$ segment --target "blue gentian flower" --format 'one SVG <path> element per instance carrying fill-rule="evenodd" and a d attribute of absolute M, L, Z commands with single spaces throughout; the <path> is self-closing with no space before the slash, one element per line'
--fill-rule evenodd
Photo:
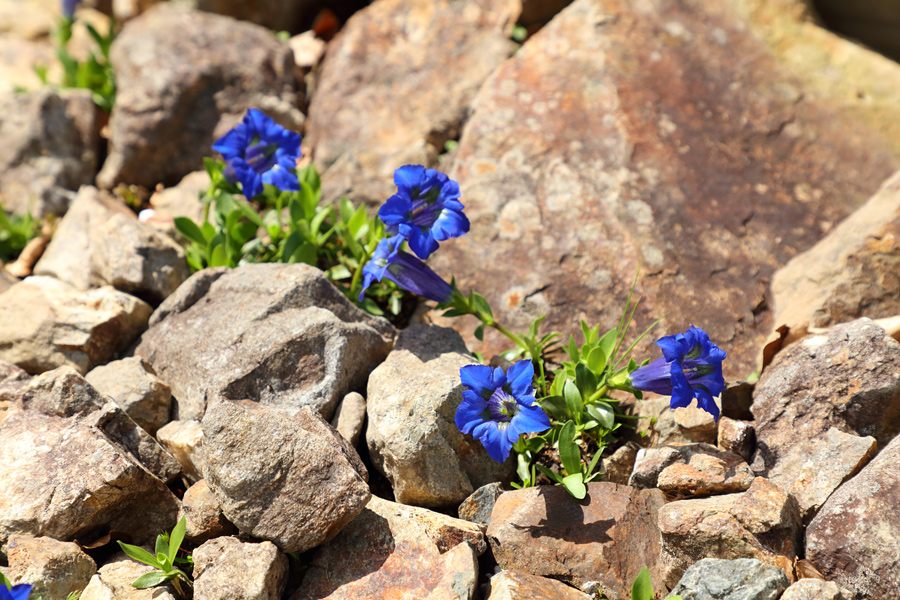
<path fill-rule="evenodd" d="M 11 589 L 7 589 L 5 585 L 0 584 L 0 600 L 27 600 L 33 585 L 27 584 L 22 584 L 14 585 Z"/>
<path fill-rule="evenodd" d="M 505 462 L 514 443 L 525 433 L 545 431 L 551 427 L 550 419 L 537 404 L 533 392 L 534 369 L 531 360 L 523 360 L 511 365 L 506 373 L 499 367 L 495 368 L 479 365 L 468 365 L 461 368 L 460 376 L 464 389 L 462 393 L 463 399 L 457 410 L 455 421 L 459 430 L 466 434 L 471 434 L 481 442 L 492 459 L 498 462 Z"/>
<path fill-rule="evenodd" d="M 67 19 L 72 20 L 74 17 L 75 10 L 77 6 L 80 2 L 80 0 L 62 0 L 61 5 L 61 11 L 63 16 Z"/>
<path fill-rule="evenodd" d="M 420 165 L 407 165 L 397 169 L 394 174 L 394 181 L 399 191 L 389 198 L 379 210 L 378 215 L 387 226 L 390 233 L 398 233 L 406 237 L 410 248 L 418 257 L 424 260 L 439 247 L 438 242 L 463 235 L 469 231 L 469 221 L 463 213 L 464 206 L 458 201 L 460 194 L 459 185 L 444 174 L 434 169 L 428 169 Z"/>
<path fill-rule="evenodd" d="M 710 341 L 706 332 L 692 325 L 686 332 L 660 338 L 656 343 L 662 350 L 664 356 L 651 363 L 636 370 L 630 375 L 630 385 L 636 389 L 671 396 L 670 408 L 687 407 L 695 397 L 698 402 L 698 407 L 708 412 L 718 421 L 719 409 L 714 400 L 725 388 L 722 370 L 722 362 L 728 354 Z"/>
<path fill-rule="evenodd" d="M 381 240 L 368 263 L 363 268 L 363 286 L 358 299 L 362 301 L 366 289 L 376 280 L 380 281 L 385 277 L 404 289 L 431 300 L 441 303 L 447 302 L 451 299 L 453 288 L 425 264 L 414 256 L 400 250 L 405 239 L 401 234 Z"/>
<path fill-rule="evenodd" d="M 296 162 L 300 155 L 301 141 L 300 135 L 285 129 L 259 110 L 249 109 L 242 122 L 214 143 L 212 147 L 222 155 L 227 164 L 224 174 L 231 183 L 240 182 L 244 196 L 249 199 L 263 192 L 263 184 L 270 184 L 281 190 L 298 191 L 300 188 L 297 176 L 290 171 L 296 167 Z"/>

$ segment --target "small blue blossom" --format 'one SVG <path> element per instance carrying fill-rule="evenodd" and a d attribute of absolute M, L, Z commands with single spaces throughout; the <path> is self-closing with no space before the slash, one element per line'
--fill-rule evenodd
<path fill-rule="evenodd" d="M 75 9 L 81 0 L 62 0 L 61 5 L 61 11 L 64 17 L 70 20 L 74 18 Z"/>
<path fill-rule="evenodd" d="M 380 281 L 385 277 L 402 288 L 423 297 L 441 303 L 448 302 L 451 298 L 454 289 L 426 265 L 415 257 L 400 250 L 405 238 L 400 234 L 381 240 L 368 263 L 363 268 L 364 283 L 359 298 L 361 302 L 366 290 L 375 280 Z"/>
<path fill-rule="evenodd" d="M 4 585 L 0 584 L 0 600 L 27 600 L 33 586 L 29 584 L 22 584 L 14 585 L 11 589 L 7 589 Z"/>
<path fill-rule="evenodd" d="M 550 419 L 537 404 L 533 392 L 534 369 L 531 360 L 523 360 L 511 365 L 506 373 L 499 367 L 495 368 L 479 365 L 468 365 L 461 368 L 460 376 L 464 389 L 462 393 L 463 399 L 457 410 L 455 421 L 459 430 L 466 434 L 471 434 L 481 442 L 492 459 L 498 462 L 506 461 L 512 447 L 522 434 L 545 431 L 551 427 Z"/>
<path fill-rule="evenodd" d="M 463 235 L 469 231 L 469 221 L 463 213 L 464 206 L 458 201 L 460 194 L 459 185 L 444 174 L 434 169 L 428 169 L 420 165 L 407 165 L 397 169 L 394 174 L 394 181 L 398 189 L 397 193 L 389 198 L 380 209 L 378 215 L 387 226 L 390 233 L 398 233 L 406 237 L 410 248 L 420 259 L 426 259 L 439 247 L 438 242 Z"/>
<path fill-rule="evenodd" d="M 722 362 L 728 354 L 710 341 L 706 332 L 692 325 L 686 332 L 660 338 L 656 343 L 662 350 L 664 356 L 651 363 L 636 370 L 630 375 L 630 384 L 636 389 L 671 396 L 670 408 L 687 407 L 695 397 L 698 402 L 698 407 L 708 412 L 718 421 L 719 409 L 714 400 L 725 388 L 722 370 Z"/>
<path fill-rule="evenodd" d="M 231 183 L 240 182 L 245 196 L 249 199 L 263 192 L 263 184 L 270 184 L 281 190 L 298 191 L 300 188 L 297 176 L 292 172 L 300 155 L 301 139 L 298 134 L 285 129 L 259 110 L 249 109 L 242 122 L 214 143 L 212 147 L 222 155 L 227 164 L 224 174 Z"/>

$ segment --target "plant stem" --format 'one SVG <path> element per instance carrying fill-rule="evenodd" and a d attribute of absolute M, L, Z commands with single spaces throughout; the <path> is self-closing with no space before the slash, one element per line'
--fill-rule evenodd
<path fill-rule="evenodd" d="M 359 261 L 358 265 L 352 277 L 350 287 L 350 293 L 351 299 L 357 299 L 358 295 L 358 290 L 363 268 L 370 258 L 370 254 L 367 248 L 363 245 L 364 254 L 363 259 Z"/>

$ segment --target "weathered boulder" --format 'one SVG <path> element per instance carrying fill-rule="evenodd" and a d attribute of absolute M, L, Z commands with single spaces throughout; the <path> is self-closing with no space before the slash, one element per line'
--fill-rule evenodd
<path fill-rule="evenodd" d="M 728 560 L 712 558 L 705 558 L 691 566 L 671 592 L 672 595 L 679 595 L 688 600 L 777 600 L 785 589 L 790 585 L 790 581 L 780 569 L 756 559 L 740 559 Z"/>
<path fill-rule="evenodd" d="M 159 307 L 152 324 L 134 353 L 147 359 L 159 377 L 169 385 L 176 403 L 175 417 L 182 420 L 202 418 L 209 398 L 249 399 L 269 405 L 291 408 L 310 405 L 329 419 L 340 399 L 350 391 L 362 388 L 370 371 L 386 357 L 396 330 L 384 319 L 371 316 L 354 306 L 316 269 L 304 264 L 253 264 L 222 272 L 197 272 Z"/>
<path fill-rule="evenodd" d="M 836 112 L 828 101 L 805 94 L 801 81 L 779 64 L 732 4 L 715 1 L 679 2 L 660 0 L 610 5 L 600 0 L 579 0 L 568 6 L 497 70 L 477 94 L 451 164 L 451 176 L 458 181 L 472 226 L 469 234 L 443 247 L 432 262 L 437 271 L 484 294 L 505 326 L 521 329 L 553 307 L 544 327 L 577 334 L 578 318 L 610 328 L 617 322 L 640 260 L 645 276 L 636 290 L 645 299 L 637 313 L 637 330 L 666 315 L 654 334 L 673 333 L 697 322 L 729 353 L 725 374 L 733 378 L 751 372 L 769 321 L 765 300 L 771 274 L 798 251 L 814 244 L 824 232 L 822 224 L 840 221 L 898 167 L 897 159 L 883 138 L 848 115 Z M 495 332 L 487 331 L 484 345 L 467 338 L 471 348 L 489 355 L 507 343 Z M 637 348 L 637 355 L 648 354 L 656 335 L 648 335 Z M 463 319 L 453 326 L 471 332 L 471 320 Z"/>
<path fill-rule="evenodd" d="M 81 595 L 79 600 L 176 600 L 181 597 L 176 592 L 171 583 L 147 589 L 136 589 L 131 585 L 138 577 L 155 570 L 153 567 L 133 560 L 121 553 L 117 553 L 91 578 L 90 582 Z"/>
<path fill-rule="evenodd" d="M 79 592 L 85 588 L 96 571 L 97 566 L 93 559 L 82 551 L 76 543 L 63 542 L 47 537 L 33 537 L 25 535 L 14 535 L 9 538 L 7 553 L 9 564 L 9 578 L 15 582 L 26 582 L 32 584 L 31 596 L 45 598 L 49 600 L 59 598 L 64 599 L 74 592 Z"/>
<path fill-rule="evenodd" d="M 145 328 L 152 310 L 145 302 L 107 286 L 83 292 L 64 282 L 48 276 L 32 276 L 10 288 L 0 296 L 0 359 L 14 363 L 31 373 L 40 373 L 64 365 L 73 367 L 83 374 L 98 365 L 107 363 L 127 347 Z"/>
<path fill-rule="evenodd" d="M 237 530 L 235 526 L 227 520 L 222 512 L 220 503 L 203 479 L 188 488 L 182 500 L 182 511 L 180 516 L 184 516 L 186 523 L 186 539 L 194 543 L 199 544 L 211 539 L 236 534 Z"/>
<path fill-rule="evenodd" d="M 350 445 L 312 409 L 303 406 L 294 414 L 248 401 L 218 400 L 211 405 L 203 419 L 205 465 L 203 471 L 205 481 L 221 504 L 224 515 L 242 532 L 274 543 L 285 552 L 302 552 L 319 545 L 332 538 L 363 509 L 371 496 L 367 484 L 367 471 Z"/>
<path fill-rule="evenodd" d="M 749 466 L 741 457 L 731 452 L 722 451 L 708 444 L 689 444 L 681 446 L 667 446 L 652 448 L 643 448 L 638 450 L 633 471 L 629 480 L 629 484 L 638 488 L 657 487 L 671 497 L 684 497 L 703 496 L 744 491 L 753 483 L 754 475 Z"/>
<path fill-rule="evenodd" d="M 393 170 L 405 164 L 435 165 L 446 141 L 457 137 L 471 99 L 491 72 L 509 57 L 515 47 L 508 36 L 521 8 L 519 0 L 457 2 L 414 0 L 377 0 L 353 16 L 327 50 L 309 110 L 308 141 L 315 149 L 315 159 L 323 173 L 323 189 L 327 198 L 349 193 L 352 199 L 378 204 L 394 193 Z"/>
<path fill-rule="evenodd" d="M 486 548 L 482 531 L 479 526 L 424 509 L 390 502 L 373 496 L 364 510 L 332 540 L 317 550 L 301 585 L 290 600 L 355 600 L 361 598 L 395 598 L 399 600 L 472 600 L 478 571 L 476 555 Z"/>
<path fill-rule="evenodd" d="M 852 594 L 832 581 L 824 581 L 817 579 L 800 579 L 789 587 L 780 598 L 780 600 L 851 600 Z"/>
<path fill-rule="evenodd" d="M 597 580 L 601 593 L 611 600 L 629 599 L 632 582 L 645 565 L 650 569 L 656 594 L 663 592 L 663 566 L 660 562 L 660 538 L 657 526 L 657 514 L 665 503 L 662 493 L 657 490 L 644 490 L 604 482 L 588 484 L 588 498 L 581 502 L 576 501 L 561 487 L 542 486 L 507 492 L 501 495 L 495 504 L 487 534 L 495 558 L 502 568 L 553 578 L 578 587 Z"/>
<path fill-rule="evenodd" d="M 242 541 L 234 537 L 219 537 L 205 543 L 193 551 L 194 600 L 281 600 L 288 575 L 288 557 L 270 542 L 255 543 Z"/>
<path fill-rule="evenodd" d="M 109 188 L 122 181 L 154 188 L 158 183 L 173 185 L 185 175 L 202 167 L 202 158 L 211 155 L 211 143 L 239 122 L 248 107 L 258 108 L 292 129 L 299 129 L 304 118 L 297 108 L 297 90 L 291 50 L 263 27 L 208 13 L 181 9 L 164 3 L 149 10 L 125 25 L 113 44 L 110 58 L 116 73 L 118 93 L 110 121 L 110 152 L 97 179 L 100 187 Z"/>
<path fill-rule="evenodd" d="M 854 600 L 887 600 L 895 598 L 900 585 L 900 564 L 896 561 L 900 553 L 900 537 L 896 525 L 900 516 L 900 436 L 888 444 L 859 474 L 836 490 L 823 505 L 806 530 L 806 556 L 827 579 L 834 581 L 850 590 Z"/>
<path fill-rule="evenodd" d="M 799 547 L 801 532 L 799 511 L 794 500 L 776 485 L 762 478 L 757 478 L 746 492 L 670 502 L 660 509 L 658 523 L 662 538 L 662 547 L 666 562 L 671 568 L 663 582 L 671 588 L 691 564 L 705 558 L 737 559 L 742 558 L 755 558 L 778 567 L 790 577 L 793 572 L 792 562 Z"/>
<path fill-rule="evenodd" d="M 490 482 L 511 479 L 515 466 L 512 457 L 501 465 L 492 460 L 480 442 L 460 432 L 455 423 L 455 414 L 461 400 L 460 368 L 474 362 L 458 334 L 450 329 L 415 324 L 401 332 L 394 348 L 385 361 L 372 372 L 368 381 L 367 406 L 368 423 L 366 438 L 373 464 L 391 481 L 396 500 L 401 503 L 432 507 L 458 505 L 477 488 Z"/>
<path fill-rule="evenodd" d="M 506 570 L 499 573 L 490 579 L 490 592 L 485 600 L 526 600 L 539 598 L 543 600 L 590 600 L 592 597 L 558 581 L 513 570 Z"/>
<path fill-rule="evenodd" d="M 900 344 L 870 320 L 866 318 L 835 326 L 825 334 L 810 336 L 780 352 L 762 375 L 756 386 L 751 410 L 755 418 L 757 449 L 753 469 L 788 490 L 795 483 L 803 466 L 817 451 L 816 446 L 829 429 L 834 428 L 844 433 L 873 437 L 883 446 L 900 431 Z"/>
<path fill-rule="evenodd" d="M 171 403 L 171 393 L 169 387 L 157 377 L 148 363 L 139 357 L 130 357 L 96 367 L 85 375 L 85 379 L 102 394 L 109 396 L 122 408 L 127 415 L 150 434 L 154 435 L 160 427 L 168 423 Z"/>
<path fill-rule="evenodd" d="M 96 134 L 91 144 L 87 144 L 65 100 L 53 90 L 45 88 L 34 92 L 18 93 L 11 91 L 0 91 L 0 136 L 4 141 L 0 155 L 0 203 L 6 210 L 22 214 L 29 212 L 36 217 L 50 214 L 63 215 L 74 198 L 74 190 L 91 182 L 96 170 Z"/>

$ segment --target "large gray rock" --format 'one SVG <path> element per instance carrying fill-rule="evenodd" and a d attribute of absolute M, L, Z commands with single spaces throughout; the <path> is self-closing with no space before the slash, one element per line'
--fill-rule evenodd
<path fill-rule="evenodd" d="M 248 401 L 218 400 L 210 406 L 203 420 L 205 463 L 203 475 L 207 484 L 221 504 L 223 513 L 242 532 L 274 543 L 285 552 L 303 552 L 331 539 L 364 508 L 370 497 L 365 467 L 349 444 L 314 411 L 306 406 L 294 414 Z"/>
<path fill-rule="evenodd" d="M 785 589 L 790 585 L 790 581 L 780 569 L 756 559 L 740 559 L 730 560 L 706 558 L 691 566 L 671 592 L 672 595 L 679 595 L 685 600 L 777 600 Z"/>
<path fill-rule="evenodd" d="M 47 600 L 64 599 L 74 592 L 79 592 L 85 588 L 96 571 L 97 566 L 93 559 L 82 551 L 76 543 L 63 542 L 47 537 L 36 537 L 15 535 L 10 537 L 7 552 L 9 563 L 9 579 L 14 582 L 26 582 L 32 584 L 31 597 L 42 597 Z"/>
<path fill-rule="evenodd" d="M 477 488 L 493 481 L 508 480 L 514 472 L 514 458 L 500 464 L 491 459 L 480 442 L 461 433 L 455 425 L 455 414 L 461 400 L 460 368 L 474 362 L 458 334 L 451 329 L 415 325 L 400 332 L 394 349 L 383 363 L 371 373 L 368 383 L 367 405 L 368 425 L 366 434 L 367 444 L 375 467 L 391 480 L 396 500 L 401 503 L 432 507 L 458 505 Z"/>
<path fill-rule="evenodd" d="M 340 399 L 349 391 L 362 388 L 370 371 L 384 359 L 390 349 L 395 330 L 386 320 L 368 315 L 351 304 L 317 269 L 303 264 L 255 264 L 209 275 L 204 270 L 194 275 L 156 311 L 164 315 L 144 335 L 135 353 L 146 358 L 161 379 L 168 383 L 177 404 L 176 419 L 201 419 L 209 398 L 249 399 L 280 407 L 312 406 L 329 419 Z"/>
<path fill-rule="evenodd" d="M 83 292 L 64 282 L 48 276 L 32 276 L 10 288 L 0 296 L 0 359 L 14 363 L 31 373 L 40 373 L 64 365 L 73 367 L 83 374 L 98 365 L 107 363 L 127 347 L 145 328 L 152 310 L 145 302 L 108 286 Z"/>
<path fill-rule="evenodd" d="M 234 537 L 220 537 L 205 543 L 193 551 L 194 600 L 281 600 L 288 575 L 288 557 L 270 542 L 246 542 Z"/>
<path fill-rule="evenodd" d="M 390 502 L 373 496 L 363 511 L 332 540 L 317 550 L 301 585 L 290 600 L 355 600 L 363 598 L 385 598 L 435 600 L 472 600 L 478 572 L 477 555 L 487 549 L 480 526 L 424 509 Z"/>
<path fill-rule="evenodd" d="M 186 530 L 185 538 L 198 545 L 213 538 L 237 534 L 237 528 L 227 520 L 222 512 L 220 503 L 213 493 L 206 484 L 204 480 L 200 480 L 187 489 L 182 500 L 182 511 L 181 516 L 185 516 Z"/>
<path fill-rule="evenodd" d="M 113 44 L 111 59 L 115 69 L 118 92 L 110 123 L 110 153 L 97 179 L 101 187 L 111 187 L 121 181 L 153 188 L 158 184 L 173 185 L 185 175 L 202 167 L 202 158 L 211 154 L 211 144 L 240 121 L 247 108 L 258 108 L 293 129 L 299 129 L 304 118 L 297 108 L 297 87 L 291 50 L 263 27 L 208 13 L 180 9 L 165 3 L 150 10 L 125 25 Z"/>
<path fill-rule="evenodd" d="M 127 533 L 139 544 L 174 525 L 179 503 L 160 478 L 149 469 L 154 466 L 165 472 L 164 452 L 150 438 L 119 409 L 96 391 L 72 369 L 62 368 L 33 379 L 0 424 L 0 460 L 5 465 L 4 494 L 0 495 L 0 546 L 10 535 L 19 533 L 68 540 L 114 529 Z M 143 459 L 152 463 L 149 467 L 142 464 Z"/>
<path fill-rule="evenodd" d="M 94 146 L 86 144 L 81 131 L 65 100 L 54 91 L 46 88 L 22 94 L 9 91 L 0 91 L 0 136 L 4 141 L 0 153 L 0 204 L 7 210 L 23 214 L 29 211 L 35 216 L 50 214 L 63 215 L 74 198 L 74 190 L 92 181 L 96 168 L 97 157 Z"/>
<path fill-rule="evenodd" d="M 880 445 L 887 444 L 900 430 L 900 344 L 868 318 L 832 327 L 826 334 L 810 336 L 780 352 L 762 375 L 755 388 L 752 409 L 758 445 L 752 468 L 788 490 L 797 480 L 802 467 L 817 451 L 817 445 L 831 427 L 848 434 L 874 437 Z"/>
<path fill-rule="evenodd" d="M 446 140 L 457 138 L 472 98 L 490 73 L 509 57 L 514 47 L 508 35 L 521 9 L 519 0 L 454 2 L 447 0 L 378 0 L 355 14 L 329 46 L 321 68 L 309 112 L 308 141 L 315 149 L 315 160 L 322 170 L 326 198 L 347 194 L 356 199 L 379 204 L 395 192 L 392 175 L 396 168 L 407 163 L 434 166 Z"/>
<path fill-rule="evenodd" d="M 808 527 L 806 534 L 806 556 L 827 579 L 834 581 L 850 590 L 854 600 L 889 600 L 895 598 L 900 585 L 900 563 L 896 560 L 900 553 L 900 533 L 897 528 L 900 517 L 900 436 L 889 444 L 855 477 L 841 486 L 826 501 Z"/>
<path fill-rule="evenodd" d="M 101 393 L 111 397 L 125 412 L 133 420 L 150 434 L 154 436 L 159 428 L 168 423 L 171 403 L 171 393 L 168 385 L 159 379 L 145 360 L 138 357 L 129 357 L 94 368 L 84 378 Z"/>

